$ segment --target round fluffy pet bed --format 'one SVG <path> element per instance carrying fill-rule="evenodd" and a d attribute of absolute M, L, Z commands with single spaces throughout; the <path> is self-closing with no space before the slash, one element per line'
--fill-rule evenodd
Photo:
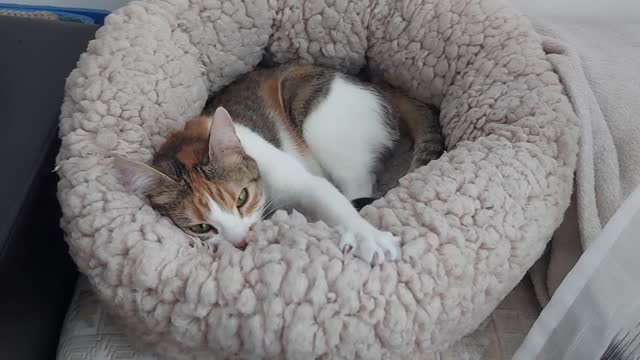
<path fill-rule="evenodd" d="M 290 1 L 148 0 L 133 2 L 109 16 L 68 79 L 61 119 L 62 146 L 58 159 L 60 177 L 59 196 L 64 213 L 62 222 L 73 257 L 100 297 L 126 326 L 133 340 L 168 358 L 349 358 L 424 358 L 425 354 L 443 348 L 478 326 L 541 254 L 568 205 L 577 150 L 577 122 L 559 80 L 528 21 L 512 10 L 505 0 L 324 1 L 320 0 Z M 281 213 L 259 225 L 251 245 L 243 252 L 226 245 L 215 251 L 199 245 L 148 206 L 144 200 L 125 191 L 112 175 L 111 163 L 115 154 L 147 162 L 167 134 L 201 111 L 208 94 L 254 68 L 264 56 L 275 62 L 301 61 L 329 65 L 354 73 L 365 66 L 413 95 L 439 107 L 448 153 L 404 178 L 385 197 L 362 211 L 373 224 L 401 236 L 401 260 L 373 267 L 337 249 L 338 232 L 321 223 L 309 223 L 301 215 Z"/>

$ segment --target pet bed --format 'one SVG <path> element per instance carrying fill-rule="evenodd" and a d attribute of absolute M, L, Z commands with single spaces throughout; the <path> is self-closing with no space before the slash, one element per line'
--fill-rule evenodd
<path fill-rule="evenodd" d="M 476 328 L 540 256 L 568 205 L 576 159 L 578 132 L 577 121 L 560 82 L 527 19 L 513 11 L 507 1 L 486 0 L 356 1 L 293 1 L 137 0 L 111 14 L 68 79 L 60 126 L 62 145 L 58 158 L 59 196 L 63 211 L 62 224 L 75 261 L 100 298 L 138 344 L 168 358 L 416 358 L 445 347 Z M 223 245 L 215 252 L 193 240 L 116 182 L 110 165 L 115 154 L 147 162 L 167 135 L 201 110 L 208 95 L 254 67 L 263 59 L 278 63 L 296 61 L 317 63 L 355 73 L 364 67 L 411 94 L 438 107 L 448 150 L 442 157 L 402 178 L 398 186 L 361 212 L 372 224 L 401 236 L 401 260 L 373 267 L 337 249 L 338 232 L 321 223 L 309 223 L 302 215 L 280 212 L 258 226 L 245 252 Z"/>

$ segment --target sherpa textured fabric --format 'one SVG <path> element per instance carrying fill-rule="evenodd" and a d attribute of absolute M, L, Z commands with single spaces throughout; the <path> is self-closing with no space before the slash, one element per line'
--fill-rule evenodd
<path fill-rule="evenodd" d="M 298 1 L 145 0 L 133 2 L 109 16 L 68 79 L 60 124 L 59 195 L 64 214 L 62 222 L 73 257 L 102 300 L 125 325 L 132 339 L 166 358 L 413 359 L 445 347 L 474 329 L 518 282 L 542 252 L 568 206 L 577 154 L 578 124 L 562 86 L 527 19 L 515 13 L 506 2 L 497 0 L 331 1 L 314 0 Z M 199 245 L 116 182 L 110 166 L 115 153 L 146 162 L 167 135 L 201 110 L 208 95 L 254 67 L 265 56 L 274 62 L 299 61 L 330 65 L 354 73 L 364 66 L 417 97 L 439 106 L 448 153 L 400 180 L 400 185 L 362 212 L 375 225 L 401 236 L 401 260 L 373 267 L 338 250 L 338 232 L 321 223 L 308 223 L 302 215 L 279 213 L 259 226 L 245 252 L 224 245 L 215 252 Z"/>

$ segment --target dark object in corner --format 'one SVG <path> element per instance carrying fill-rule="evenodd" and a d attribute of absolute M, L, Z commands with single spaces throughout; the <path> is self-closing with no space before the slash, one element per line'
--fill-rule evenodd
<path fill-rule="evenodd" d="M 603 360 L 636 360 L 640 359 L 640 321 L 631 328 L 620 330 L 611 341 L 605 352 L 600 359 Z"/>
<path fill-rule="evenodd" d="M 351 201 L 352 205 L 359 211 L 364 207 L 370 204 L 376 200 L 378 200 L 376 198 L 364 197 L 366 198 L 361 198 L 355 199 Z"/>
<path fill-rule="evenodd" d="M 59 146 L 58 134 L 58 118 L 66 79 L 98 27 L 90 25 L 0 16 L 0 144 L 0 163 L 4 165 L 0 188 L 0 360 L 28 360 L 55 359 L 60 329 L 72 295 L 77 274 L 76 268 L 70 258 L 59 224 L 61 214 L 56 195 L 57 175 L 53 171 Z"/>

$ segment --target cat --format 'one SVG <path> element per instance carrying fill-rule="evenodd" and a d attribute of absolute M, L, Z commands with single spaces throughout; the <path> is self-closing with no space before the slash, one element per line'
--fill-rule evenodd
<path fill-rule="evenodd" d="M 243 251 L 247 245 L 247 234 L 269 209 L 286 207 L 293 208 L 341 229 L 340 249 L 373 264 L 396 259 L 398 255 L 398 238 L 390 233 L 378 230 L 359 215 L 352 205 L 351 200 L 370 197 L 375 183 L 374 169 L 384 153 L 394 145 L 402 133 L 410 134 L 414 143 L 411 169 L 425 164 L 442 153 L 442 140 L 437 119 L 426 105 L 401 94 L 388 85 L 368 83 L 326 67 L 310 65 L 282 65 L 274 68 L 258 69 L 239 78 L 210 99 L 201 115 L 189 120 L 182 130 L 171 134 L 157 152 L 150 165 L 117 157 L 114 162 L 117 179 L 132 191 L 145 195 L 154 209 L 172 219 L 174 223 L 188 234 L 209 242 L 227 241 Z"/>

